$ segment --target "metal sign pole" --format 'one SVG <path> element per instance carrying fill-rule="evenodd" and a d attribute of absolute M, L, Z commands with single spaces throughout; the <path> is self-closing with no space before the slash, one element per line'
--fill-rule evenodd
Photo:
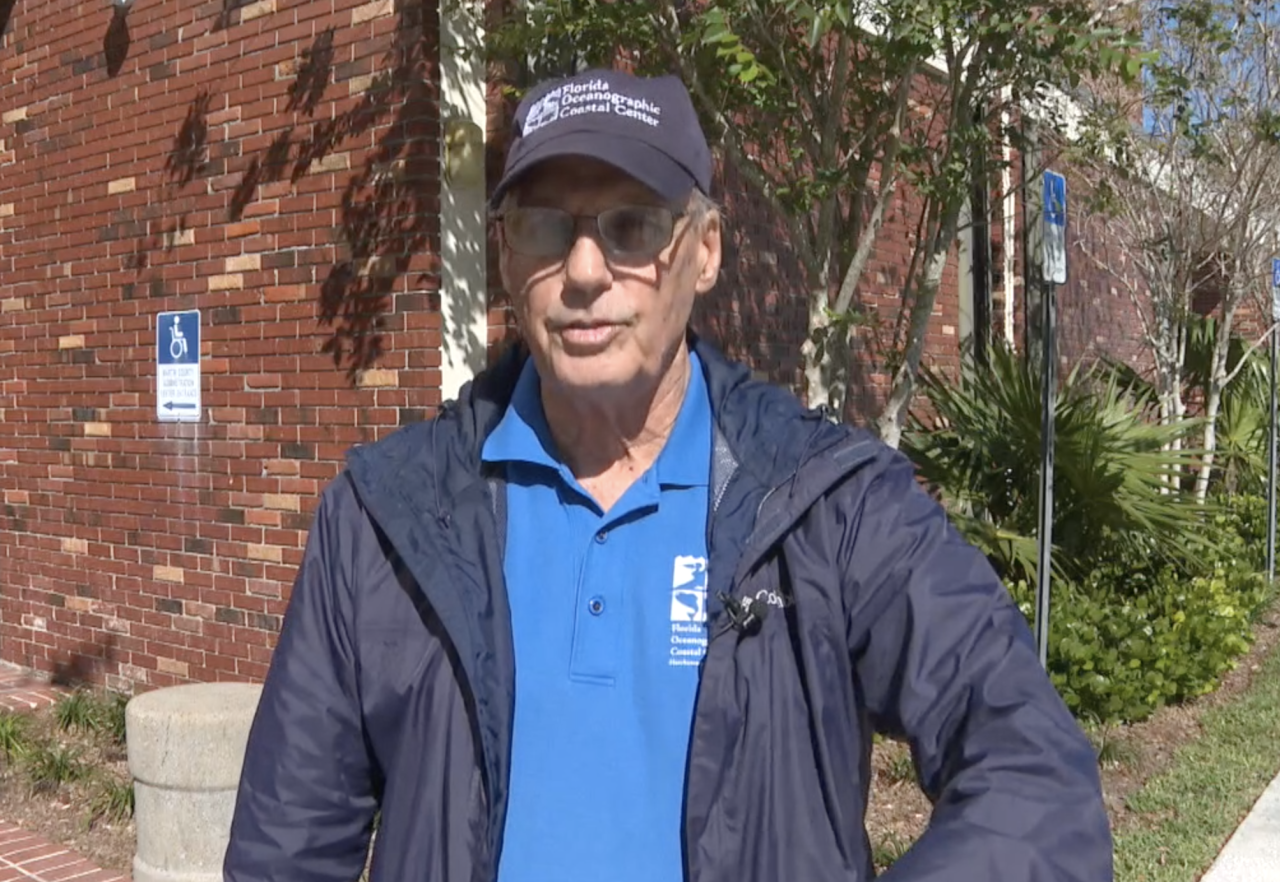
<path fill-rule="evenodd" d="M 1270 344 L 1270 415 L 1267 502 L 1268 515 L 1266 564 L 1268 582 L 1275 579 L 1276 556 L 1277 507 L 1277 362 L 1280 357 L 1280 329 L 1277 325 L 1280 320 L 1280 258 L 1273 258 L 1272 269 L 1272 326 Z"/>
<path fill-rule="evenodd" d="M 1277 436 L 1277 360 L 1280 353 L 1280 342 L 1273 319 L 1273 325 L 1270 342 L 1270 414 L 1267 504 L 1268 508 L 1266 568 L 1268 581 L 1274 580 L 1276 559 L 1276 522 Z"/>
<path fill-rule="evenodd" d="M 1035 631 L 1039 660 L 1043 668 L 1047 667 L 1050 614 L 1051 560 L 1054 506 L 1053 493 L 1057 365 L 1056 342 L 1056 288 L 1067 281 L 1066 227 L 1067 223 L 1067 189 L 1065 176 L 1046 170 L 1043 175 L 1042 234 L 1043 298 L 1042 347 L 1042 416 L 1036 612 Z"/>
<path fill-rule="evenodd" d="M 1038 537 L 1037 604 L 1035 620 L 1038 655 L 1042 667 L 1047 666 L 1053 511 L 1056 378 L 1056 285 L 1046 282 L 1043 293 L 1042 398 L 1041 474 Z"/>

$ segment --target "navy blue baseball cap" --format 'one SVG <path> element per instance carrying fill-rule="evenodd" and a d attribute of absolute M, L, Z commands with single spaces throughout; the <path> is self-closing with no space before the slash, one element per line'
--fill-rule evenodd
<path fill-rule="evenodd" d="M 491 197 L 490 204 L 495 209 L 512 186 L 535 165 L 558 156 L 590 157 L 609 164 L 644 184 L 674 205 L 685 201 L 695 187 L 709 195 L 712 173 L 710 150 L 686 87 L 676 76 L 639 77 L 620 70 L 593 69 L 534 87 L 522 100 L 516 110 L 514 139 L 509 149 L 504 172 Z"/>

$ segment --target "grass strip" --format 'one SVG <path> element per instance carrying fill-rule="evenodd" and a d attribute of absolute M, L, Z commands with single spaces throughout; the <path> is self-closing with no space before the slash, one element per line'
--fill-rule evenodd
<path fill-rule="evenodd" d="M 1274 649 L 1264 662 L 1245 692 L 1222 705 L 1207 709 L 1201 718 L 1202 735 L 1179 749 L 1171 766 L 1130 797 L 1128 806 L 1141 816 L 1115 831 L 1116 882 L 1193 882 L 1208 870 L 1221 848 L 1280 769 L 1280 649 Z"/>

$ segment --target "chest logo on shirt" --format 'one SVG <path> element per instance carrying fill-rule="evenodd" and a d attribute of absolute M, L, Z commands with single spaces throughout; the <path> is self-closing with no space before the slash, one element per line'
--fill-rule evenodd
<path fill-rule="evenodd" d="M 676 555 L 673 565 L 673 577 L 670 604 L 671 634 L 669 665 L 674 667 L 697 666 L 706 652 L 707 642 L 705 623 L 707 618 L 706 606 L 707 570 L 705 557 Z"/>

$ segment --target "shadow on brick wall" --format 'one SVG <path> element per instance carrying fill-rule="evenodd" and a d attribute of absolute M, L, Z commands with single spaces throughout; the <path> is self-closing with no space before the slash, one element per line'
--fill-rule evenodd
<path fill-rule="evenodd" d="M 697 303 L 692 322 L 697 331 L 732 357 L 745 363 L 758 375 L 797 392 L 803 392 L 801 347 L 807 332 L 807 311 L 803 271 L 793 256 L 784 231 L 746 184 L 729 166 L 720 170 L 720 185 L 713 195 L 721 205 L 724 213 L 723 261 L 719 283 Z"/>
<path fill-rule="evenodd" d="M 239 22 L 238 10 L 252 0 L 221 0 L 219 12 L 211 28 L 215 31 L 224 29 Z"/>
<path fill-rule="evenodd" d="M 322 31 L 299 57 L 286 108 L 299 120 L 279 133 L 262 153 L 251 158 L 230 200 L 228 218 L 239 221 L 263 184 L 288 180 L 295 183 L 310 172 L 326 170 L 326 159 L 347 143 L 376 130 L 375 146 L 343 188 L 335 237 L 338 258 L 324 273 L 319 292 L 319 322 L 330 334 L 322 348 L 336 366 L 345 368 L 350 380 L 377 361 L 383 351 L 386 320 L 393 307 L 393 296 L 416 253 L 437 251 L 434 234 L 439 199 L 433 183 L 438 176 L 438 90 L 434 83 L 438 36 L 434 5 L 421 0 L 396 0 L 397 24 L 391 48 L 374 66 L 378 72 L 355 106 L 332 118 L 311 120 L 333 78 L 334 31 Z M 190 164 L 183 156 L 200 154 L 186 145 L 199 141 L 201 110 L 196 99 L 170 158 L 183 175 Z M 227 0 L 226 7 L 232 12 L 239 7 Z M 424 277 L 416 280 L 418 286 L 430 281 Z"/>
<path fill-rule="evenodd" d="M 167 292 L 162 279 L 153 272 L 148 278 L 141 275 L 151 266 L 153 252 L 171 253 L 188 234 L 191 199 L 182 192 L 188 185 L 210 173 L 208 133 L 208 116 L 213 96 L 207 88 L 201 88 L 189 106 L 165 162 L 164 182 L 155 198 L 138 209 L 119 212 L 102 232 L 103 239 L 108 241 L 131 235 L 136 239 L 133 249 L 124 259 L 124 268 L 139 273 L 139 281 L 126 284 L 123 290 L 126 300 L 138 296 L 164 296 Z"/>
<path fill-rule="evenodd" d="M 98 642 L 86 642 L 63 658 L 55 658 L 50 673 L 50 681 L 55 686 L 73 689 L 101 683 L 105 674 L 109 671 L 113 671 L 116 661 L 116 640 L 114 634 L 108 633 Z"/>
<path fill-rule="evenodd" d="M 720 184 L 713 194 L 724 210 L 724 256 L 720 282 L 696 306 L 692 322 L 699 332 L 734 358 L 748 365 L 758 376 L 790 390 L 804 399 L 806 391 L 802 348 L 807 338 L 809 292 L 804 271 L 789 241 L 789 235 L 764 202 L 729 166 L 720 170 Z M 868 343 L 866 334 L 854 333 L 848 360 L 847 419 L 864 421 L 876 412 L 879 401 L 874 368 L 878 355 Z"/>
<path fill-rule="evenodd" d="M 211 95 L 208 89 L 201 89 L 188 109 L 165 164 L 166 175 L 171 184 L 181 189 L 203 174 L 207 166 L 208 146 L 208 114 L 210 109 Z"/>
<path fill-rule="evenodd" d="M 131 37 L 127 19 L 128 11 L 119 7 L 113 7 L 112 17 L 104 36 L 103 51 L 107 72 L 110 77 L 114 77 L 118 75 L 127 59 L 131 43 Z"/>
<path fill-rule="evenodd" d="M 3 39 L 7 33 L 8 24 L 16 4 L 16 0 L 0 0 L 0 45 L 4 45 Z"/>
<path fill-rule="evenodd" d="M 332 267 L 320 291 L 321 322 L 333 330 L 324 348 L 338 366 L 345 362 L 350 376 L 372 364 L 380 356 L 385 315 L 392 308 L 391 294 L 400 279 L 408 273 L 411 257 L 421 251 L 439 252 L 432 233 L 439 210 L 437 188 L 430 184 L 438 176 L 437 89 L 433 84 L 438 28 L 426 26 L 428 4 L 417 0 L 400 0 L 395 44 L 363 103 L 350 115 L 354 135 L 390 116 L 386 129 L 359 174 L 352 176 L 343 192 L 340 216 L 341 240 L 348 257 Z M 321 131 L 310 147 L 324 152 L 345 135 L 339 126 L 333 133 Z M 429 282 L 424 276 L 416 280 L 417 287 Z"/>

